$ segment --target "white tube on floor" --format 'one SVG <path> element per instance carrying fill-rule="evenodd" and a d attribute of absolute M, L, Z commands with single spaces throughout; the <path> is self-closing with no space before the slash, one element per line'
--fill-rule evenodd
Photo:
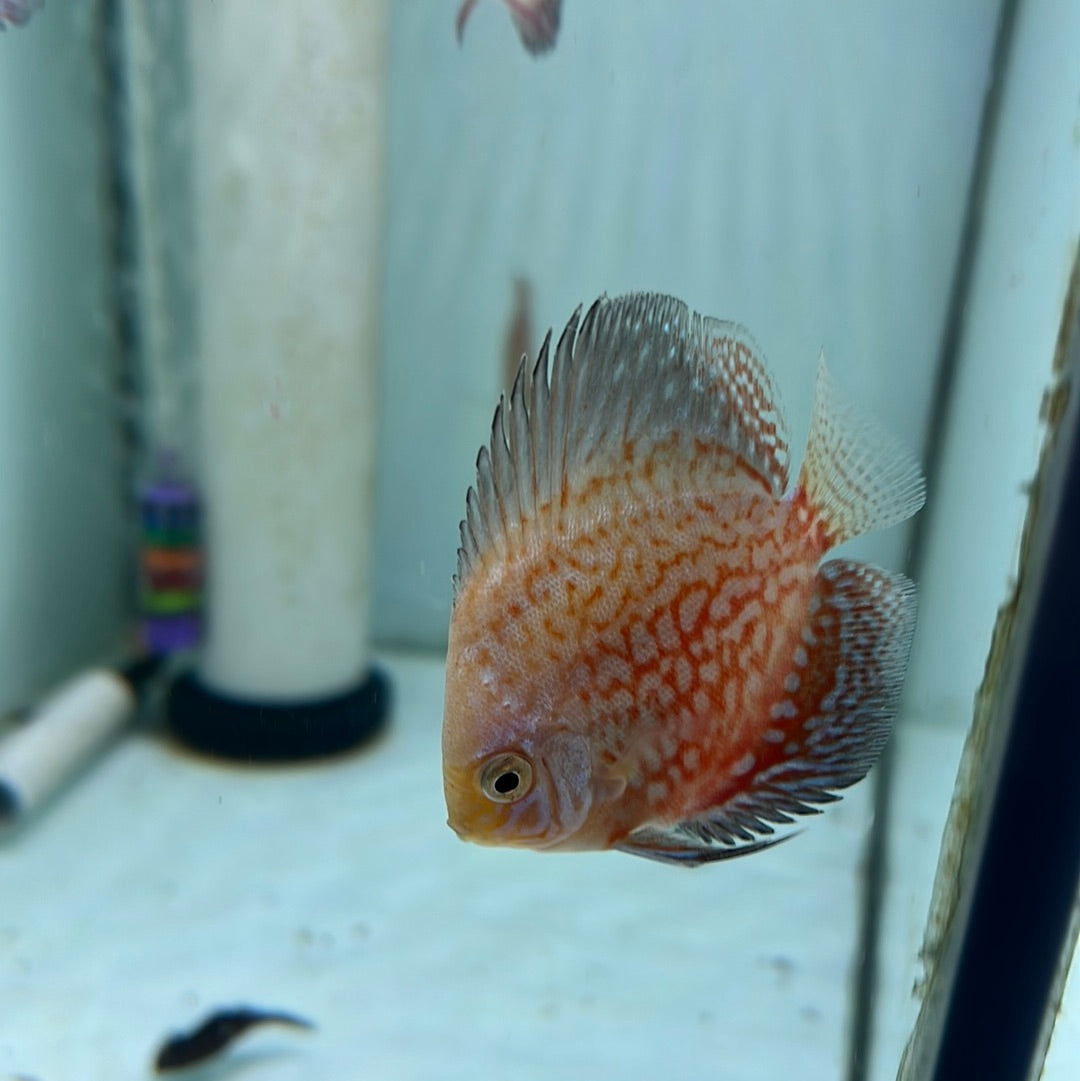
<path fill-rule="evenodd" d="M 117 673 L 106 669 L 94 669 L 74 677 L 43 701 L 28 721 L 0 743 L 0 826 L 13 825 L 31 813 L 83 766 L 119 731 L 132 715 L 135 705 L 135 694 L 128 682 Z"/>
<path fill-rule="evenodd" d="M 311 698 L 347 689 L 363 676 L 368 662 L 368 617 L 383 166 L 383 113 L 386 17 L 384 0 L 327 0 L 305 5 L 276 0 L 189 4 L 194 88 L 202 442 L 200 461 L 207 505 L 208 631 L 200 673 L 210 688 L 259 701 Z"/>

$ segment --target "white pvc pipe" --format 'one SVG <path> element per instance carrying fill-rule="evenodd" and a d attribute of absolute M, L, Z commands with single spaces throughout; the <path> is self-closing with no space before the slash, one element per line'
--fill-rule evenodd
<path fill-rule="evenodd" d="M 367 667 L 378 294 L 382 210 L 383 114 L 386 13 L 384 0 L 328 0 L 302 5 L 282 0 L 229 0 L 189 5 L 194 88 L 202 442 L 201 463 L 207 509 L 208 629 L 200 675 L 211 688 L 248 698 L 287 700 L 337 693 L 361 680 Z"/>
<path fill-rule="evenodd" d="M 94 669 L 74 677 L 50 695 L 35 711 L 32 718 L 0 744 L 0 827 L 13 825 L 33 812 L 116 735 L 132 715 L 135 705 L 135 694 L 130 684 L 118 673 L 105 669 Z"/>

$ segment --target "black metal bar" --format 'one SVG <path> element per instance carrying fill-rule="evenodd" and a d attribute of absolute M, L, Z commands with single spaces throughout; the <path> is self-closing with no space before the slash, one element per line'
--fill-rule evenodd
<path fill-rule="evenodd" d="M 1058 433 L 1059 449 L 1068 456 L 1059 485 L 1060 505 L 1046 555 L 1019 678 L 1013 715 L 949 1005 L 934 1077 L 940 1081 L 1028 1078 L 1048 1010 L 1055 1007 L 1052 997 L 1062 951 L 1069 939 L 1070 916 L 1080 888 L 1080 638 L 1080 412 L 1073 401 L 1068 409 L 1069 425 Z M 1080 394 L 1080 325 L 1074 305 L 1067 326 L 1071 343 L 1069 395 Z"/>

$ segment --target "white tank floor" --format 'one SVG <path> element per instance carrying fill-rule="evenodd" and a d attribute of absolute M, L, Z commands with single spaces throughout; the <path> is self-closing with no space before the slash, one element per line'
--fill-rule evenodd
<path fill-rule="evenodd" d="M 202 1079 L 357 1081 L 584 1078 L 754 1081 L 782 1077 L 839 1081 L 846 1065 L 860 880 L 873 789 L 865 782 L 777 850 L 691 872 L 616 854 L 549 855 L 465 846 L 446 828 L 440 773 L 442 659 L 385 657 L 397 699 L 388 736 L 361 756 L 328 765 L 273 770 L 226 767 L 179 753 L 155 732 L 138 732 L 123 740 L 35 824 L 0 845 L 0 1080 L 117 1081 L 150 1076 L 157 1045 L 172 1030 L 189 1028 L 214 1007 L 239 1004 L 286 1010 L 312 1019 L 316 1032 L 257 1028 L 212 1065 L 189 1074 Z M 884 996 L 905 1016 L 916 940 L 909 911 L 923 912 L 938 848 L 934 822 L 900 823 L 894 852 L 915 851 L 919 868 L 886 932 L 896 939 L 883 958 Z M 937 769 L 899 772 L 944 819 L 961 735 L 936 727 Z M 884 1051 L 901 1042 L 906 1028 L 882 1031 Z M 888 1062 L 878 1062 L 874 1077 L 889 1078 Z"/>

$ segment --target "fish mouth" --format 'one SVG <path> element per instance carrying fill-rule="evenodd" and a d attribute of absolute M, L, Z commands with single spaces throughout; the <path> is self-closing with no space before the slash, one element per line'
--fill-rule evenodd
<path fill-rule="evenodd" d="M 491 846 L 508 843 L 490 832 L 481 831 L 456 823 L 453 816 L 448 816 L 446 824 L 461 841 L 478 845 Z"/>
<path fill-rule="evenodd" d="M 444 777 L 444 793 L 448 813 L 447 824 L 460 839 L 474 843 L 487 844 L 501 843 L 497 835 L 500 824 L 500 816 L 494 806 L 483 797 L 472 782 L 471 771 L 447 770 Z"/>
<path fill-rule="evenodd" d="M 532 834 L 515 831 L 507 828 L 510 823 L 488 830 L 479 830 L 457 823 L 452 815 L 446 819 L 446 824 L 456 835 L 462 841 L 487 847 L 509 847 L 538 850 L 553 847 L 558 843 L 559 837 L 543 832 Z"/>
<path fill-rule="evenodd" d="M 447 817 L 447 825 L 461 841 L 489 848 L 493 847 L 540 851 L 552 848 L 558 845 L 560 838 L 541 833 L 530 835 L 497 830 L 488 832 L 476 832 L 468 828 L 455 824 L 452 818 Z"/>

